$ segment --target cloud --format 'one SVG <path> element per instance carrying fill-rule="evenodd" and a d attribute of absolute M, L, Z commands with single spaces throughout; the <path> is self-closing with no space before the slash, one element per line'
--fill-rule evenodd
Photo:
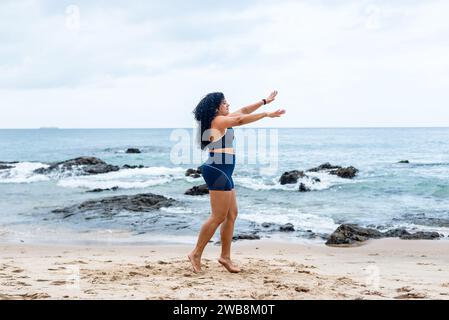
<path fill-rule="evenodd" d="M 343 1 L 331 4 L 324 1 L 245 1 L 215 2 L 206 6 L 203 1 L 135 1 L 128 3 L 121 1 L 60 1 L 5 1 L 0 4 L 0 93 L 10 118 L 0 120 L 0 127 L 14 127 L 52 125 L 75 127 L 102 127 L 189 126 L 191 122 L 190 110 L 207 91 L 224 91 L 233 106 L 238 107 L 260 98 L 272 89 L 279 89 L 278 105 L 288 108 L 288 116 L 276 122 L 277 126 L 448 125 L 449 115 L 446 109 L 449 81 L 449 25 L 446 18 L 449 11 L 449 4 L 444 1 Z M 33 108 L 37 108 L 35 116 L 24 121 L 23 115 Z M 74 13 L 69 4 L 79 10 L 79 21 Z M 88 119 L 83 114 L 96 114 Z M 152 117 L 157 111 L 159 119 Z"/>

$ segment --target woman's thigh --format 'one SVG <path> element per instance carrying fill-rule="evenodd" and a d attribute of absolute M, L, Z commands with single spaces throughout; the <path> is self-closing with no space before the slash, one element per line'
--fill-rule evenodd
<path fill-rule="evenodd" d="M 210 197 L 211 209 L 211 215 L 219 219 L 225 219 L 228 213 L 232 203 L 234 195 L 234 191 L 232 190 L 227 191 L 217 190 L 209 190 Z"/>

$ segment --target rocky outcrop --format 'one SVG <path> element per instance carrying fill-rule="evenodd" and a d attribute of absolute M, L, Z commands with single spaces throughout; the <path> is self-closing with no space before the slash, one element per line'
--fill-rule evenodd
<path fill-rule="evenodd" d="M 137 154 L 142 152 L 137 148 L 128 148 L 126 151 L 126 153 L 131 154 Z"/>
<path fill-rule="evenodd" d="M 398 229 L 393 229 L 385 232 L 383 233 L 383 237 L 387 237 L 400 238 L 402 237 L 410 234 L 409 232 L 402 228 L 396 228 Z"/>
<path fill-rule="evenodd" d="M 276 224 L 269 222 L 264 222 L 260 225 L 264 228 L 271 228 Z"/>
<path fill-rule="evenodd" d="M 192 178 L 197 178 L 201 177 L 201 167 L 199 167 L 196 169 L 190 168 L 186 170 L 185 175 L 185 176 L 194 177 Z"/>
<path fill-rule="evenodd" d="M 333 165 L 328 162 L 322 164 L 317 167 L 311 168 L 305 171 L 308 172 L 317 172 L 324 171 L 332 175 L 336 175 L 342 178 L 350 179 L 356 176 L 358 169 L 352 166 L 344 167 Z M 309 179 L 313 183 L 317 183 L 322 181 L 318 178 L 309 176 L 302 171 L 298 170 L 293 170 L 291 171 L 287 171 L 282 174 L 279 180 L 281 185 L 290 184 L 296 184 L 300 178 L 305 178 Z M 302 192 L 311 191 L 304 183 L 300 183 L 298 191 Z"/>
<path fill-rule="evenodd" d="M 256 240 L 260 239 L 260 236 L 256 234 L 238 234 L 233 236 L 233 240 Z"/>
<path fill-rule="evenodd" d="M 342 167 L 340 166 L 336 166 L 332 165 L 328 162 L 322 164 L 317 167 L 311 168 L 305 171 L 310 172 L 317 172 L 325 170 L 338 169 Z"/>
<path fill-rule="evenodd" d="M 18 162 L 19 161 L 14 161 L 10 162 L 0 161 L 0 170 L 4 170 L 13 168 L 15 167 L 10 165 L 12 164 L 17 164 Z"/>
<path fill-rule="evenodd" d="M 119 189 L 119 187 L 117 186 L 115 186 L 111 188 L 104 188 L 106 189 L 98 188 L 92 189 L 85 192 L 96 193 L 106 191 L 115 191 Z"/>
<path fill-rule="evenodd" d="M 53 210 L 51 213 L 62 214 L 64 218 L 78 214 L 92 214 L 102 216 L 112 216 L 124 211 L 139 212 L 146 212 L 155 210 L 164 207 L 168 207 L 172 205 L 176 202 L 174 199 L 164 197 L 160 195 L 149 193 L 144 194 L 128 195 L 122 195 L 90 200 L 83 202 L 79 204 L 63 208 Z"/>
<path fill-rule="evenodd" d="M 350 167 L 343 168 L 339 168 L 334 170 L 330 170 L 329 173 L 329 174 L 336 175 L 342 178 L 352 179 L 356 174 L 358 171 L 359 170 L 352 166 L 348 166 Z"/>
<path fill-rule="evenodd" d="M 370 239 L 377 239 L 382 237 L 382 233 L 377 230 L 360 227 L 354 224 L 342 224 L 332 233 L 326 243 L 326 245 L 349 245 L 358 243 L 363 242 Z"/>
<path fill-rule="evenodd" d="M 347 167 L 343 167 L 335 165 L 333 165 L 328 162 L 325 163 L 320 165 L 320 166 L 308 169 L 306 172 L 313 172 L 328 171 L 329 174 L 336 175 L 342 178 L 345 178 L 350 179 L 354 177 L 359 170 L 352 166 Z"/>
<path fill-rule="evenodd" d="M 280 231 L 285 232 L 291 232 L 295 231 L 293 224 L 289 223 L 287 223 L 281 226 L 280 227 Z"/>
<path fill-rule="evenodd" d="M 397 162 L 400 163 L 406 164 L 410 163 L 409 160 L 401 160 Z"/>
<path fill-rule="evenodd" d="M 312 190 L 303 183 L 300 183 L 298 190 L 300 192 L 307 192 Z"/>
<path fill-rule="evenodd" d="M 130 169 L 143 168 L 146 166 L 142 165 L 130 165 L 126 164 L 122 166 L 122 169 Z"/>
<path fill-rule="evenodd" d="M 284 172 L 281 176 L 279 180 L 280 184 L 282 185 L 289 184 L 293 184 L 297 183 L 299 178 L 303 178 L 305 175 L 303 171 L 295 170 L 291 170 L 293 171 Z"/>
<path fill-rule="evenodd" d="M 359 244 L 370 239 L 375 239 L 391 237 L 398 237 L 405 240 L 414 239 L 427 239 L 429 240 L 438 239 L 442 236 L 436 232 L 426 232 L 422 231 L 414 233 L 410 233 L 404 229 L 395 229 L 384 232 L 374 229 L 361 227 L 354 224 L 342 224 L 330 235 L 325 245 L 350 245 Z"/>
<path fill-rule="evenodd" d="M 400 235 L 400 239 L 409 240 L 433 240 L 438 239 L 442 236 L 437 232 L 427 232 L 421 231 L 411 234 L 405 234 L 401 236 Z"/>
<path fill-rule="evenodd" d="M 208 188 L 206 184 L 202 184 L 204 185 L 195 186 L 187 190 L 186 190 L 184 194 L 188 195 L 192 195 L 192 196 L 209 194 L 209 192 Z"/>
<path fill-rule="evenodd" d="M 120 168 L 117 166 L 108 164 L 102 160 L 94 157 L 80 157 L 68 160 L 60 162 L 51 163 L 49 167 L 45 168 L 39 168 L 33 171 L 34 173 L 41 174 L 48 174 L 56 172 L 61 173 L 72 172 L 76 170 L 76 174 L 81 175 L 89 175 L 106 173 L 114 171 L 118 171 Z"/>

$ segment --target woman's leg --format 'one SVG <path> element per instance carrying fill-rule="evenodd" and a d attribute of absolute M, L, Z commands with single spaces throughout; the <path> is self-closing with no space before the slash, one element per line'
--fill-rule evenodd
<path fill-rule="evenodd" d="M 219 225 L 224 221 L 228 213 L 230 204 L 232 197 L 232 191 L 210 190 L 209 192 L 210 196 L 211 210 L 211 214 L 204 224 L 202 225 L 196 246 L 192 252 L 188 256 L 192 264 L 193 270 L 195 272 L 201 271 L 201 257 L 204 249 L 207 244 L 214 234 Z"/>
<path fill-rule="evenodd" d="M 220 232 L 221 236 L 221 242 L 222 248 L 221 255 L 218 261 L 230 272 L 234 273 L 242 271 L 238 267 L 232 264 L 231 259 L 231 246 L 234 230 L 234 226 L 236 218 L 238 213 L 236 197 L 235 189 L 233 189 L 228 213 L 224 221 L 221 226 Z"/>

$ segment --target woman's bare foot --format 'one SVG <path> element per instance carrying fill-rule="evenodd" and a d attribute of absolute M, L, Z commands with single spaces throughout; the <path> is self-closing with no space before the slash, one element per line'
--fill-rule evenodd
<path fill-rule="evenodd" d="M 232 264 L 231 260 L 226 258 L 220 257 L 218 260 L 218 262 L 224 266 L 229 272 L 234 273 L 238 273 L 242 270 L 240 268 Z"/>
<path fill-rule="evenodd" d="M 201 264 L 200 260 L 201 258 L 192 253 L 191 252 L 188 256 L 188 258 L 190 261 L 192 266 L 192 270 L 194 273 L 198 273 L 202 271 L 201 268 Z"/>

